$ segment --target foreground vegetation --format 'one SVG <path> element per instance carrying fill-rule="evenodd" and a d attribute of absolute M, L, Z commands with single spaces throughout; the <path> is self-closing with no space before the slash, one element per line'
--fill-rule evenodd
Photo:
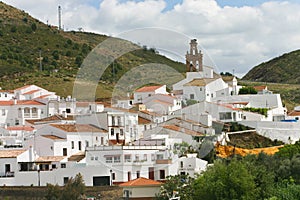
<path fill-rule="evenodd" d="M 219 159 L 215 160 L 214 165 L 210 166 L 203 174 L 194 179 L 189 178 L 185 175 L 181 175 L 168 177 L 168 179 L 158 195 L 157 199 L 167 200 L 172 196 L 174 191 L 177 191 L 182 200 L 208 200 L 230 200 L 234 199 L 243 200 L 296 200 L 300 199 L 300 141 L 293 145 L 286 145 L 285 147 L 281 148 L 279 152 L 272 156 L 269 156 L 265 154 L 253 155 L 249 155 L 245 157 L 237 156 L 225 159 Z"/>

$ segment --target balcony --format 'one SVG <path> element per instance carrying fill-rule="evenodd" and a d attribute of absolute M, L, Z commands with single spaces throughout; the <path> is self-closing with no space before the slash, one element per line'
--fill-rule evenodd
<path fill-rule="evenodd" d="M 1 176 L 1 178 L 14 177 L 14 172 L 6 172 L 5 174 L 1 174 L 0 178 Z"/>

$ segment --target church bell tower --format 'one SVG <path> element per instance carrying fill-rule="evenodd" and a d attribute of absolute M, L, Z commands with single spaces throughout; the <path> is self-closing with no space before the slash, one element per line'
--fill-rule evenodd
<path fill-rule="evenodd" d="M 198 44 L 196 39 L 192 39 L 190 43 L 190 52 L 187 51 L 186 56 L 186 71 L 189 72 L 196 72 L 203 71 L 203 65 L 202 63 L 203 59 L 203 55 L 201 52 L 201 50 L 198 51 L 197 46 Z"/>

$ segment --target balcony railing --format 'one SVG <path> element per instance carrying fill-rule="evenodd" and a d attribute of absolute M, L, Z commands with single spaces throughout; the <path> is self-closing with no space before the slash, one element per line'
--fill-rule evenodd
<path fill-rule="evenodd" d="M 3 178 L 10 177 L 14 177 L 14 172 L 6 172 L 6 173 L 1 175 L 0 177 Z"/>

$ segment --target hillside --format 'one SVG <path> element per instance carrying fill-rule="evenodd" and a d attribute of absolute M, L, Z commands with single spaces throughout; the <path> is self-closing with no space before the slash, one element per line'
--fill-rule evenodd
<path fill-rule="evenodd" d="M 300 50 L 297 50 L 292 52 L 284 54 L 283 55 L 266 62 L 262 63 L 259 65 L 250 70 L 242 79 L 243 80 L 254 81 L 265 82 L 282 83 L 295 84 L 299 84 L 300 82 Z"/>
<path fill-rule="evenodd" d="M 49 90 L 57 92 L 58 95 L 66 96 L 72 94 L 73 84 L 78 70 L 83 60 L 89 53 L 89 52 L 101 42 L 108 38 L 107 36 L 90 33 L 72 31 L 68 32 L 60 31 L 55 27 L 45 24 L 33 18 L 28 14 L 13 7 L 0 2 L 0 86 L 3 89 L 11 89 L 22 86 L 26 84 L 36 84 Z M 173 61 L 159 54 L 153 49 L 142 48 L 125 54 L 119 58 L 114 62 L 115 74 L 113 78 L 112 71 L 112 66 L 109 67 L 101 78 L 97 91 L 96 98 L 105 98 L 110 97 L 113 87 L 115 81 L 132 68 L 147 63 L 159 63 L 166 64 L 180 72 L 185 71 L 185 66 L 181 63 Z M 40 59 L 42 64 L 42 72 L 40 69 Z"/>

